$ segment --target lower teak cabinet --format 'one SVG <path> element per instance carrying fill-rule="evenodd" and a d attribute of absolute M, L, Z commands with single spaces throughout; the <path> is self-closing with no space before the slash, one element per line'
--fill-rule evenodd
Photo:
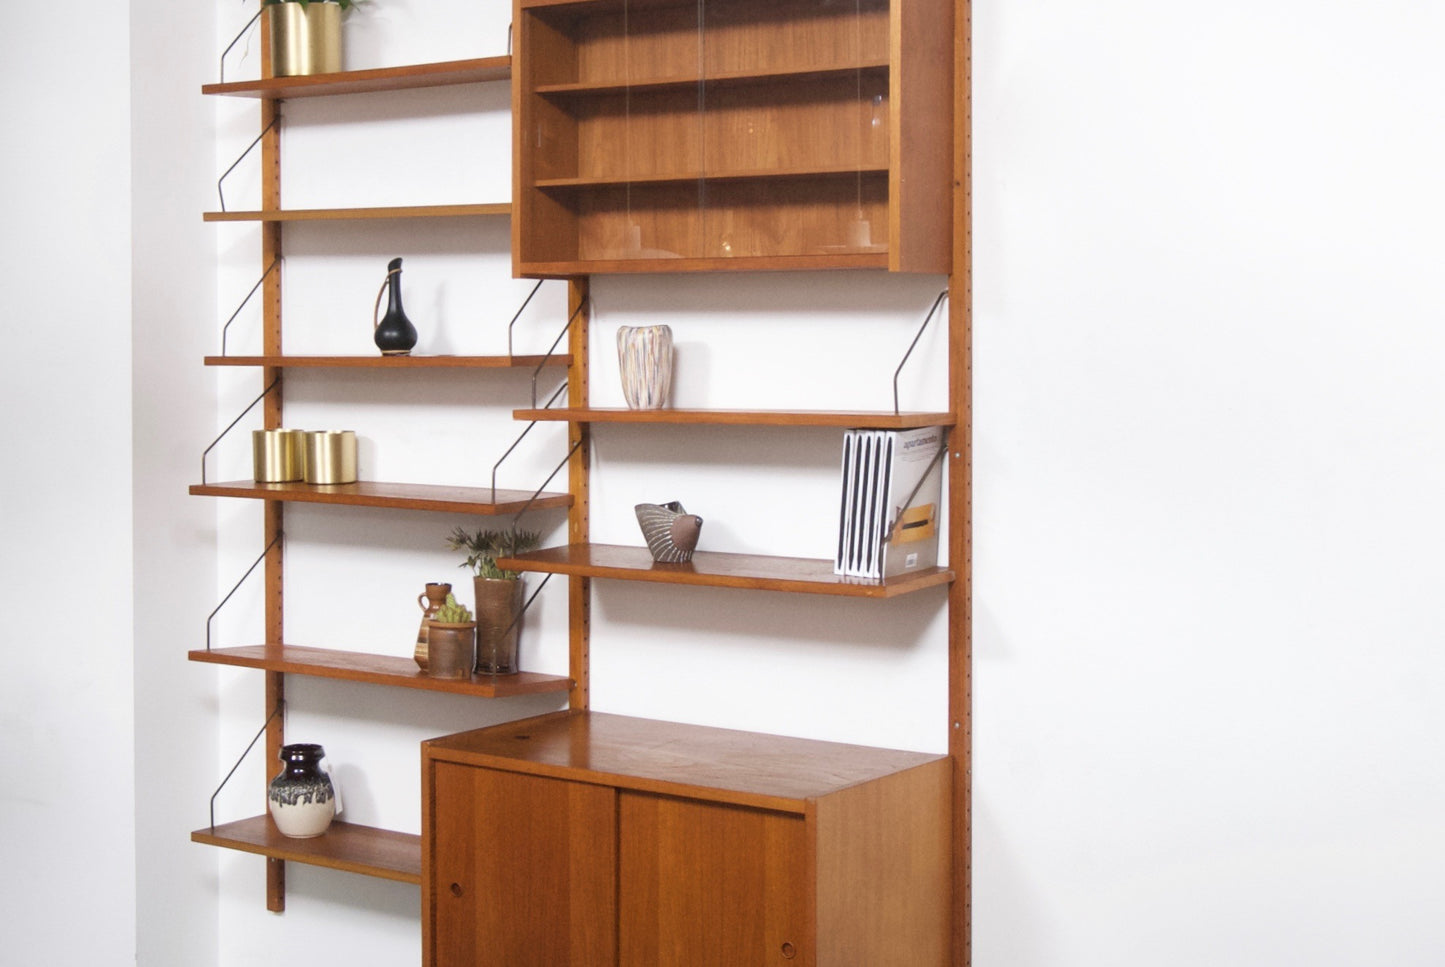
<path fill-rule="evenodd" d="M 429 967 L 792 967 L 944 967 L 949 958 L 951 763 L 944 757 L 669 723 L 582 711 L 567 711 L 433 740 L 423 744 L 423 896 L 425 964 Z"/>
<path fill-rule="evenodd" d="M 677 724 L 583 711 L 564 711 L 423 743 L 422 872 L 423 946 L 428 967 L 762 967 L 771 964 L 817 967 L 939 967 L 949 962 L 951 763 L 944 757 Z"/>

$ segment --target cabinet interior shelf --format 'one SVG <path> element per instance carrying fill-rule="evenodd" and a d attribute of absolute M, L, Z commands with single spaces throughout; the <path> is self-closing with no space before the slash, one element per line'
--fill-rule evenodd
<path fill-rule="evenodd" d="M 203 216 L 205 222 L 277 222 L 459 217 L 504 216 L 511 215 L 510 203 L 484 203 L 478 204 L 308 209 L 279 209 L 236 211 L 206 211 Z"/>
<path fill-rule="evenodd" d="M 677 272 L 719 272 L 730 271 L 775 272 L 842 269 L 889 270 L 889 254 L 885 251 L 864 250 L 844 253 L 820 252 L 804 255 L 657 258 L 649 257 L 627 258 L 591 258 L 586 263 L 586 272 L 598 274 L 615 274 Z M 573 261 L 530 261 L 517 268 L 521 278 L 565 278 L 579 273 L 578 263 Z"/>
<path fill-rule="evenodd" d="M 514 410 L 514 418 L 521 420 L 598 423 L 777 426 L 895 429 L 909 429 L 928 426 L 951 426 L 955 421 L 949 413 L 907 411 L 897 414 L 879 411 L 820 411 L 665 409 L 638 410 L 619 408 L 541 408 Z"/>
<path fill-rule="evenodd" d="M 497 561 L 505 569 L 611 579 L 872 598 L 889 598 L 949 583 L 955 576 L 949 568 L 933 567 L 880 581 L 833 574 L 832 560 L 697 551 L 689 563 L 654 563 L 648 548 L 598 544 L 572 544 L 548 548 Z"/>
<path fill-rule="evenodd" d="M 190 836 L 193 842 L 243 851 L 282 860 L 291 861 L 417 885 L 421 883 L 421 841 L 419 836 L 338 821 L 333 822 L 322 836 L 306 839 L 291 838 L 280 834 L 269 817 L 264 815 L 194 831 Z"/>
<path fill-rule="evenodd" d="M 770 71 L 719 71 L 705 76 L 636 78 L 626 81 L 576 82 L 538 84 L 534 89 L 536 93 L 552 97 L 558 97 L 658 92 L 673 90 L 691 90 L 700 86 L 737 86 L 754 83 L 764 84 L 836 76 L 852 77 L 864 73 L 871 75 L 886 74 L 890 64 L 884 59 L 873 59 L 851 64 L 784 68 Z"/>
<path fill-rule="evenodd" d="M 496 515 L 520 512 L 531 500 L 530 509 L 569 508 L 574 500 L 571 494 L 544 492 L 532 500 L 532 492 L 497 488 L 495 495 L 490 487 L 470 487 L 401 483 L 359 482 L 350 484 L 316 485 L 301 483 L 259 483 L 249 480 L 192 485 L 189 492 L 193 495 L 258 499 L 298 502 Z"/>
<path fill-rule="evenodd" d="M 462 356 L 440 355 L 390 356 L 345 356 L 271 355 L 249 356 L 206 356 L 203 363 L 208 366 L 255 366 L 281 368 L 358 368 L 403 369 L 453 368 L 464 369 L 519 368 L 534 368 L 540 365 L 570 366 L 572 359 L 571 354 L 555 354 L 551 356 L 533 355 L 511 356 Z"/>
<path fill-rule="evenodd" d="M 375 92 L 508 80 L 511 75 L 511 56 L 493 57 L 291 77 L 280 77 L 202 85 L 202 94 L 247 97 L 268 100 L 280 100 L 300 97 Z"/>
<path fill-rule="evenodd" d="M 569 677 L 527 672 L 499 676 L 475 675 L 468 679 L 442 679 L 428 676 L 409 658 L 281 644 L 266 644 L 189 652 L 189 659 L 197 662 L 226 665 L 283 673 L 493 698 L 568 691 L 573 683 Z"/>
<path fill-rule="evenodd" d="M 653 174 L 589 176 L 556 178 L 537 178 L 534 183 L 535 187 L 546 190 L 560 190 L 604 187 L 685 184 L 698 182 L 753 181 L 777 181 L 791 179 L 843 178 L 886 176 L 887 167 L 848 165 L 826 166 L 775 167 L 767 169 L 706 170 L 680 171 Z"/>

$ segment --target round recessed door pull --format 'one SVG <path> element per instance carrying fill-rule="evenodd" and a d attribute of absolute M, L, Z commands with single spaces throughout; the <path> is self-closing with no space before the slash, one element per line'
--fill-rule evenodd
<path fill-rule="evenodd" d="M 781 946 L 781 952 L 784 958 L 789 959 L 793 959 L 796 955 L 796 948 L 789 942 L 784 942 Z"/>
<path fill-rule="evenodd" d="M 461 885 L 454 881 L 450 886 L 450 891 L 454 897 L 459 897 L 463 896 L 464 891 Z"/>

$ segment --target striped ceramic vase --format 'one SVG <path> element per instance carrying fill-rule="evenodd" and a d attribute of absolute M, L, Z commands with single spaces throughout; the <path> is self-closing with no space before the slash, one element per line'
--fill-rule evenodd
<path fill-rule="evenodd" d="M 624 395 L 630 409 L 659 409 L 667 406 L 672 380 L 673 356 L 672 333 L 667 325 L 640 327 L 620 327 L 617 334 L 620 371 Z"/>

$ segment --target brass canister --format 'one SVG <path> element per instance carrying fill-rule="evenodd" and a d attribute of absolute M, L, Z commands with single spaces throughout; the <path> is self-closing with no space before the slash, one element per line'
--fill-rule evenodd
<path fill-rule="evenodd" d="M 353 430 L 339 431 L 309 431 L 306 435 L 306 454 L 304 470 L 304 481 L 309 484 L 344 484 L 356 482 L 357 476 L 357 441 Z"/>
<path fill-rule="evenodd" d="M 292 1 L 267 4 L 262 8 L 268 21 L 272 75 L 277 77 L 306 75 L 336 72 L 342 70 L 341 31 L 342 8 L 339 3 L 313 0 L 305 5 Z"/>
<path fill-rule="evenodd" d="M 303 480 L 305 452 L 305 431 L 288 429 L 253 430 L 253 462 L 254 480 L 259 483 L 274 483 Z"/>

